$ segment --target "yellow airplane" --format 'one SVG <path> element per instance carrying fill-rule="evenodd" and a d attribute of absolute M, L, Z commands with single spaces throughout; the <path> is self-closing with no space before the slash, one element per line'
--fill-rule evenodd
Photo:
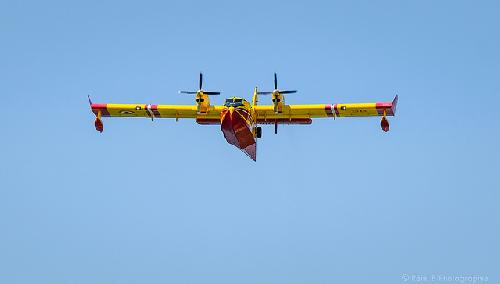
<path fill-rule="evenodd" d="M 220 92 L 203 91 L 203 76 L 200 72 L 198 91 L 179 91 L 179 93 L 195 95 L 196 105 L 168 105 L 146 104 L 111 104 L 93 103 L 88 97 L 92 112 L 96 115 L 95 125 L 96 131 L 103 132 L 102 117 L 139 117 L 152 118 L 173 118 L 177 120 L 183 118 L 194 118 L 199 125 L 220 125 L 225 138 L 230 143 L 248 155 L 252 160 L 256 161 L 256 146 L 257 138 L 262 138 L 262 131 L 259 125 L 266 124 L 274 124 L 276 135 L 278 128 L 278 124 L 311 124 L 313 118 L 360 117 L 381 116 L 381 129 L 385 132 L 389 131 L 389 122 L 386 117 L 395 115 L 398 96 L 391 102 L 363 103 L 354 103 L 289 105 L 285 104 L 284 95 L 298 92 L 294 90 L 279 90 L 277 84 L 277 75 L 274 73 L 274 90 L 269 92 L 259 92 L 255 87 L 251 104 L 243 98 L 237 97 L 226 98 L 224 105 L 210 105 L 209 96 L 220 95 Z M 273 105 L 258 105 L 258 95 L 271 95 Z"/>

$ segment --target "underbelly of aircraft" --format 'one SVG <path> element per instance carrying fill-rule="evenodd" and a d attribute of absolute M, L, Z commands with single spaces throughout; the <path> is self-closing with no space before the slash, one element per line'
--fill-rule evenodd
<path fill-rule="evenodd" d="M 232 113 L 228 110 L 223 110 L 221 114 L 221 129 L 227 142 L 235 146 L 241 150 L 248 155 L 251 159 L 256 160 L 256 141 L 253 135 L 251 127 L 252 126 L 247 123 L 248 113 L 246 110 L 236 108 Z"/>

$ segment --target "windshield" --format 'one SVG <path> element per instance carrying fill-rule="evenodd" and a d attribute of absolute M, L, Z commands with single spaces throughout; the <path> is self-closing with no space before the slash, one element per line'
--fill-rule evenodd
<path fill-rule="evenodd" d="M 230 99 L 226 99 L 224 106 L 229 107 L 234 107 L 243 106 L 243 99 L 239 98 L 228 98 Z"/>

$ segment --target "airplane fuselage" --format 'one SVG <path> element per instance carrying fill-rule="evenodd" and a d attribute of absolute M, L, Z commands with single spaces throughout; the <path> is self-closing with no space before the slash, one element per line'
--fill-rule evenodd
<path fill-rule="evenodd" d="M 241 150 L 254 160 L 256 160 L 256 141 L 254 136 L 255 120 L 253 119 L 251 109 L 248 109 L 244 106 L 236 107 L 231 106 L 223 109 L 221 113 L 221 129 L 227 142 L 235 146 Z"/>

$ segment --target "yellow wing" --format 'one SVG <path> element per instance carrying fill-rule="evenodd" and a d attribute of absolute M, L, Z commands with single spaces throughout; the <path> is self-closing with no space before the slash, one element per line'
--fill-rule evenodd
<path fill-rule="evenodd" d="M 259 123 L 272 123 L 276 120 L 284 122 L 287 120 L 293 122 L 294 120 L 299 121 L 315 118 L 338 117 L 359 117 L 382 116 L 394 116 L 398 97 L 396 96 L 392 102 L 362 103 L 355 103 L 323 104 L 291 105 L 283 105 L 281 113 L 275 113 L 273 105 L 261 105 L 255 106 L 257 116 Z"/>
<path fill-rule="evenodd" d="M 97 117 L 99 114 L 103 117 L 134 117 L 157 118 L 183 118 L 206 119 L 215 119 L 220 120 L 220 113 L 224 106 L 210 106 L 209 110 L 205 113 L 198 113 L 197 105 L 168 105 L 134 104 L 100 104 L 92 103 L 91 106 L 92 111 Z"/>
<path fill-rule="evenodd" d="M 89 100 L 92 112 L 96 115 L 95 125 L 96 131 L 103 132 L 103 125 L 101 117 L 141 117 L 154 119 L 155 118 L 173 118 L 177 119 L 184 118 L 189 118 L 196 119 L 197 123 L 206 125 L 215 124 L 220 124 L 220 113 L 224 106 L 209 106 L 205 113 L 198 113 L 198 105 L 162 105 L 140 104 L 99 104 L 93 103 Z"/>

